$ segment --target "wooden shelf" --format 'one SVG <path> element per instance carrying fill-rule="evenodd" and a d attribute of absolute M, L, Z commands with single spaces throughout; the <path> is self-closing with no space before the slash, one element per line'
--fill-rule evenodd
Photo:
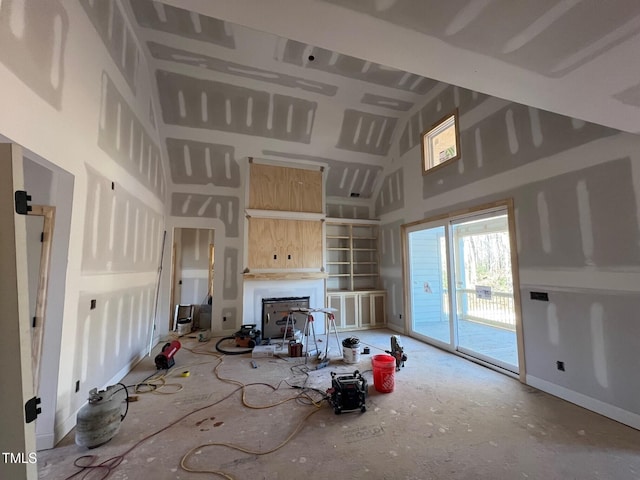
<path fill-rule="evenodd" d="M 374 290 L 378 288 L 379 281 L 378 238 L 378 225 L 374 223 L 367 224 L 362 222 L 352 223 L 343 221 L 333 222 L 327 221 L 326 226 L 326 243 L 328 279 L 327 290 L 349 291 Z"/>

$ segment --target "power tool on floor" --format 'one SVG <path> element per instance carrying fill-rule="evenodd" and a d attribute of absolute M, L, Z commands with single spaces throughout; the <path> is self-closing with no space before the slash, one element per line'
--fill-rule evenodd
<path fill-rule="evenodd" d="M 358 410 L 362 412 L 366 411 L 365 399 L 368 392 L 368 387 L 366 379 L 356 370 L 353 375 L 345 375 L 337 376 L 335 372 L 331 372 L 332 382 L 332 387 L 327 390 L 328 401 L 333 408 L 336 415 L 344 412 Z"/>
<path fill-rule="evenodd" d="M 248 324 L 242 326 L 240 330 L 234 333 L 234 337 L 236 342 L 237 347 L 249 348 L 253 348 L 261 343 L 261 331 L 258 329 L 256 329 L 256 324 Z"/>
<path fill-rule="evenodd" d="M 391 346 L 391 351 L 384 351 L 388 354 L 394 357 L 396 361 L 396 371 L 399 371 L 401 367 L 404 367 L 404 364 L 407 360 L 407 356 L 404 352 L 400 339 L 397 335 L 392 335 L 390 340 Z"/>
<path fill-rule="evenodd" d="M 173 341 L 166 343 L 163 347 L 161 351 L 155 358 L 155 363 L 158 370 L 163 369 L 167 370 L 175 365 L 174 357 L 176 353 L 181 347 L 181 343 L 177 340 L 173 340 Z"/>

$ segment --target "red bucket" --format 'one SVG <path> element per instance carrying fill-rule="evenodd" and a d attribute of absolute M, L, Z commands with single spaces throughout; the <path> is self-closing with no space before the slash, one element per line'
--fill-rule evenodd
<path fill-rule="evenodd" d="M 389 393 L 394 390 L 395 382 L 395 374 L 396 360 L 393 356 L 385 354 L 381 354 L 372 356 L 373 377 L 375 389 L 379 392 L 384 393 Z"/>

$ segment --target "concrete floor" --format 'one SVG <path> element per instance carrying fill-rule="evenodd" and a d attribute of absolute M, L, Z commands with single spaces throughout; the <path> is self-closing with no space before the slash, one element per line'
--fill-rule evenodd
<path fill-rule="evenodd" d="M 110 472 L 110 479 L 196 479 L 217 477 L 184 471 L 179 465 L 185 453 L 195 450 L 185 463 L 191 469 L 219 470 L 236 479 L 438 479 L 581 479 L 640 479 L 640 432 L 524 385 L 514 379 L 406 337 L 401 338 L 409 359 L 403 369 L 395 374 L 395 390 L 390 393 L 378 393 L 373 386 L 370 357 L 389 347 L 390 330 L 372 330 L 339 335 L 357 336 L 364 345 L 371 345 L 371 355 L 363 355 L 356 366 L 334 358 L 328 367 L 303 373 L 304 358 L 257 359 L 258 368 L 252 368 L 250 355 L 225 356 L 217 370 L 219 375 L 245 384 L 258 382 L 280 387 L 277 391 L 263 385 L 246 386 L 246 402 L 255 406 L 273 404 L 302 393 L 287 384 L 311 386 L 325 392 L 331 385 L 330 372 L 351 373 L 358 367 L 369 381 L 367 411 L 336 415 L 325 401 L 318 409 L 302 399 L 286 402 L 271 408 L 250 409 L 242 405 L 239 385 L 223 382 L 214 375 L 217 357 L 193 354 L 188 347 L 213 352 L 215 341 L 204 344 L 186 338 L 166 381 L 161 393 L 138 394 L 138 401 L 132 402 L 118 434 L 107 444 L 90 450 L 75 445 L 73 431 L 54 449 L 38 453 L 40 479 L 64 479 L 80 470 L 72 464 L 80 455 L 97 455 L 95 465 L 116 456 L 122 462 Z M 128 385 L 138 383 L 156 370 L 152 358 L 146 358 L 123 381 Z M 223 446 L 201 446 L 217 442 L 232 443 L 253 452 L 248 453 Z M 109 470 L 101 469 L 86 478 L 102 478 Z M 179 375 L 187 369 L 191 373 L 187 378 Z M 298 425 L 302 428 L 287 441 Z"/>

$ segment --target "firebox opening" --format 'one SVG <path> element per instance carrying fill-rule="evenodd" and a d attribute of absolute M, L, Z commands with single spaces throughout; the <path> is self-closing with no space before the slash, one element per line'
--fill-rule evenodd
<path fill-rule="evenodd" d="M 284 297 L 266 298 L 262 299 L 262 321 L 261 330 L 263 339 L 270 339 L 275 340 L 284 338 L 287 321 L 287 317 L 291 311 L 302 308 L 309 308 L 310 296 L 305 296 L 301 297 Z M 293 327 L 289 326 L 287 334 L 287 338 L 292 338 L 296 330 L 302 330 L 304 323 L 307 314 L 300 312 L 293 312 Z"/>

